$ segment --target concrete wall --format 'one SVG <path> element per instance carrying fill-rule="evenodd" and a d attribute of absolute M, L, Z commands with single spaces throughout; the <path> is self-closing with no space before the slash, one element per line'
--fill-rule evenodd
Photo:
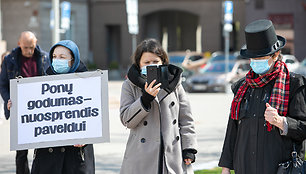
<path fill-rule="evenodd" d="M 22 31 L 29 30 L 35 33 L 38 39 L 38 43 L 42 49 L 48 52 L 52 44 L 52 32 L 50 28 L 50 12 L 52 5 L 50 0 L 13 0 L 1 0 L 2 22 L 2 34 L 3 38 L 7 43 L 7 50 L 10 50 L 18 46 L 17 45 L 19 36 Z M 88 12 L 86 0 L 74 0 L 71 7 L 72 15 L 74 16 L 74 20 L 71 39 L 76 42 L 80 49 L 81 57 L 83 61 L 87 62 L 89 57 L 89 49 Z M 36 18 L 36 22 L 33 23 L 33 17 Z M 61 39 L 65 39 L 62 34 Z"/>
<path fill-rule="evenodd" d="M 7 1 L 3 0 L 1 1 L 2 21 L 2 34 L 3 40 L 7 40 L 7 50 L 10 50 L 9 51 L 17 46 L 18 40 L 21 32 L 27 30 L 29 30 L 35 33 L 39 41 L 41 39 L 41 35 L 39 23 L 38 24 L 38 26 L 33 26 L 29 25 L 31 16 L 33 16 L 33 13 L 37 12 L 37 22 L 40 22 L 39 21 L 39 5 L 38 0 L 27 1 L 27 2 L 19 0 L 13 1 L 5 0 Z"/>
<path fill-rule="evenodd" d="M 306 0 L 289 0 L 291 1 L 285 0 L 264 0 L 263 7 L 264 8 L 258 9 L 255 8 L 255 0 L 248 0 L 248 3 L 246 3 L 246 24 L 258 19 L 268 19 L 270 14 L 292 14 L 294 17 L 294 48 L 293 52 L 296 57 L 301 61 L 306 57 L 305 41 L 306 39 L 306 10 L 303 6 L 302 3 L 306 3 Z M 242 26 L 243 29 L 246 26 Z"/>

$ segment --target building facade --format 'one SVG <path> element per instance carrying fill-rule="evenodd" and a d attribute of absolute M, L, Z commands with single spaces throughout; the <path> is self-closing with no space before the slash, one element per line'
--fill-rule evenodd
<path fill-rule="evenodd" d="M 1 0 L 2 30 L 2 40 L 6 41 L 7 45 L 7 51 L 17 47 L 18 40 L 21 32 L 29 30 L 35 33 L 38 39 L 38 43 L 42 49 L 48 52 L 52 44 L 52 29 L 50 26 L 50 16 L 52 5 L 52 0 Z M 81 56 L 81 60 L 85 62 L 89 62 L 90 53 L 89 52 L 89 42 L 88 17 L 87 0 L 73 0 L 71 4 L 71 13 L 70 30 L 61 30 L 60 39 L 70 39 L 76 42 L 80 49 Z"/>
<path fill-rule="evenodd" d="M 270 19 L 274 24 L 276 31 L 276 33 L 283 36 L 287 39 L 287 43 L 285 49 L 281 50 L 285 54 L 291 54 L 295 55 L 298 60 L 301 61 L 306 58 L 305 39 L 306 41 L 306 0 L 289 0 L 291 1 L 285 0 L 246 0 L 245 6 L 246 10 L 246 19 L 245 25 L 257 19 Z"/>
<path fill-rule="evenodd" d="M 136 37 L 138 43 L 147 38 L 155 38 L 159 40 L 165 49 L 169 52 L 190 50 L 199 52 L 203 52 L 207 51 L 211 52 L 224 50 L 224 40 L 222 31 L 223 27 L 223 10 L 222 6 L 223 0 L 138 0 L 138 11 L 139 33 Z M 80 49 L 82 60 L 87 63 L 93 64 L 95 68 L 106 69 L 119 69 L 123 78 L 128 68 L 132 63 L 131 58 L 133 51 L 132 36 L 128 31 L 126 8 L 125 0 L 67 0 L 71 5 L 71 16 L 70 29 L 66 31 L 62 31 L 61 39 L 70 39 L 76 42 Z M 276 30 L 278 34 L 284 36 L 287 40 L 287 44 L 283 52 L 293 54 L 301 61 L 305 58 L 306 54 L 304 43 L 306 36 L 306 0 L 233 0 L 234 7 L 233 20 L 233 31 L 230 36 L 230 49 L 233 51 L 238 51 L 245 42 L 243 29 L 249 23 L 257 19 L 271 19 L 275 25 Z M 52 30 L 50 26 L 50 13 L 52 6 L 52 0 L 1 0 L 1 14 L 2 18 L 1 22 L 2 40 L 6 40 L 7 50 L 10 50 L 17 46 L 19 34 L 23 31 L 28 30 L 33 31 L 37 36 L 39 41 L 38 43 L 44 50 L 48 51 L 52 44 Z"/>
<path fill-rule="evenodd" d="M 184 51 L 187 49 L 200 52 L 210 51 L 211 52 L 223 50 L 222 21 L 223 19 L 222 0 L 138 0 L 138 9 L 139 33 L 137 36 L 137 43 L 140 43 L 143 39 L 150 38 L 156 38 L 161 42 L 168 52 L 177 51 Z M 117 63 L 117 67 L 125 73 L 127 69 L 131 64 L 132 46 L 132 37 L 128 30 L 126 9 L 125 0 L 90 0 L 89 6 L 90 26 L 90 48 L 93 54 L 94 62 L 103 69 L 111 66 Z M 231 35 L 231 48 L 234 50 L 240 48 L 243 42 L 243 33 L 239 32 L 240 26 L 244 26 L 245 16 L 245 5 L 244 0 L 238 0 L 234 2 L 234 31 Z"/>

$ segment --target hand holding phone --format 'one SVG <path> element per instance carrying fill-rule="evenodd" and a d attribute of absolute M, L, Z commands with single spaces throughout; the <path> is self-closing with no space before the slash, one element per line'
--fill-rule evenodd
<path fill-rule="evenodd" d="M 168 79 L 168 66 L 166 65 L 153 65 L 151 66 L 147 66 L 147 81 L 149 85 L 154 79 L 155 81 L 155 82 L 153 86 L 159 83 L 161 83 L 161 86 L 159 86 L 163 89 L 167 88 L 169 84 Z"/>
<path fill-rule="evenodd" d="M 157 80 L 153 80 L 149 85 L 146 81 L 145 86 L 145 91 L 149 94 L 155 97 L 156 97 L 156 96 L 158 93 L 160 89 L 161 83 L 156 84 L 158 85 L 153 86 L 156 81 Z"/>

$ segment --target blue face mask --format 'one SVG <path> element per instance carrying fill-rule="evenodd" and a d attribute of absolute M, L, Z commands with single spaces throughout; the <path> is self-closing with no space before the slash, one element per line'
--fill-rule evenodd
<path fill-rule="evenodd" d="M 65 73 L 69 72 L 70 68 L 68 63 L 69 63 L 70 60 L 66 59 L 53 59 L 52 63 L 53 69 L 56 71 L 54 72 L 61 73 Z"/>
<path fill-rule="evenodd" d="M 251 59 L 251 61 L 250 66 L 251 66 L 253 71 L 257 74 L 263 74 L 269 71 L 269 70 L 271 66 L 268 62 L 270 58 L 269 59 L 257 60 Z"/>
<path fill-rule="evenodd" d="M 151 65 L 143 66 L 141 69 L 141 74 L 142 74 L 146 76 L 147 76 L 147 68 L 146 70 L 147 66 L 159 66 L 159 64 L 149 64 Z"/>
<path fill-rule="evenodd" d="M 147 71 L 146 67 L 148 66 L 143 66 L 141 69 L 141 74 L 145 75 L 146 77 L 147 73 Z"/>

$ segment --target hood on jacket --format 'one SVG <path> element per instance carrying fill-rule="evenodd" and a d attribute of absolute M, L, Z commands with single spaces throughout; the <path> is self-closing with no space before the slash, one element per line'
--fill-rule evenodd
<path fill-rule="evenodd" d="M 60 41 L 51 47 L 50 52 L 49 50 L 50 64 L 51 68 L 54 73 L 56 73 L 54 69 L 53 68 L 52 64 L 53 54 L 55 47 L 59 46 L 63 46 L 69 49 L 72 53 L 74 58 L 74 62 L 70 69 L 68 73 L 75 72 L 79 66 L 80 64 L 80 55 L 78 47 L 73 41 L 69 40 L 63 40 L 61 41 Z"/>

